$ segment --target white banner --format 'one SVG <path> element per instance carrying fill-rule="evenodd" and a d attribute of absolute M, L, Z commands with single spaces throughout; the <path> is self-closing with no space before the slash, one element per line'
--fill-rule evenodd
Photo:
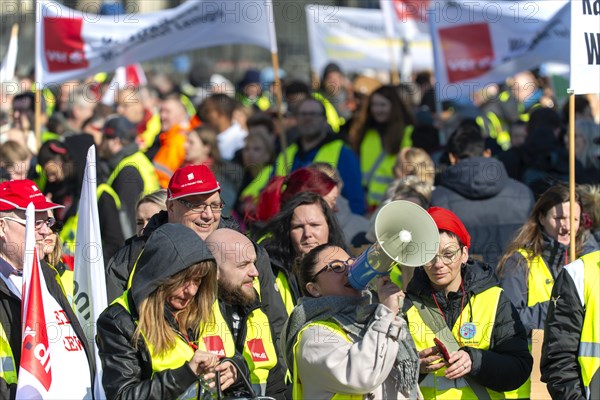
<path fill-rule="evenodd" d="M 570 76 L 570 88 L 573 89 L 575 94 L 600 93 L 600 1 L 580 0 L 571 0 L 571 44 L 570 65 L 571 69 Z"/>
<path fill-rule="evenodd" d="M 88 341 L 93 347 L 96 360 L 96 376 L 94 392 L 96 398 L 106 398 L 101 384 L 102 380 L 102 367 L 95 341 L 96 331 L 96 321 L 103 310 L 108 306 L 107 301 L 105 273 L 96 192 L 97 188 L 96 179 L 96 158 L 95 147 L 91 146 L 88 150 L 82 188 L 78 208 L 78 215 L 74 264 L 74 282 L 73 307 L 84 330 Z"/>
<path fill-rule="evenodd" d="M 452 2 L 440 1 L 432 2 L 429 13 L 434 51 L 435 68 L 438 92 L 441 99 L 453 99 L 472 96 L 473 91 L 489 84 L 502 82 L 508 77 L 518 72 L 536 67 L 545 62 L 559 62 L 568 63 L 569 57 L 570 19 L 570 6 L 566 0 L 542 1 L 514 1 L 507 2 L 458 0 Z"/>
<path fill-rule="evenodd" d="M 81 79 L 102 71 L 112 71 L 121 66 L 200 48 L 232 44 L 257 45 L 273 52 L 277 47 L 270 35 L 274 35 L 272 5 L 270 1 L 241 0 L 220 2 L 204 0 L 194 0 L 186 2 L 175 8 L 154 13 L 105 16 L 72 10 L 58 3 L 46 0 L 39 0 L 36 12 L 36 81 L 45 85 L 51 83 L 56 84 L 71 79 Z"/>
<path fill-rule="evenodd" d="M 339 64 L 345 72 L 358 72 L 368 69 L 390 71 L 390 54 L 384 21 L 384 16 L 381 10 L 373 9 L 350 8 L 314 5 L 307 5 L 305 9 L 307 22 L 311 68 L 320 75 L 327 63 L 334 62 Z M 412 65 L 414 70 L 432 69 L 433 64 L 431 43 L 427 34 L 415 36 L 411 42 Z M 393 47 L 400 50 L 402 43 L 401 38 L 406 37 L 405 29 L 408 25 L 401 22 L 395 24 L 394 42 Z M 402 62 L 398 50 L 398 63 Z"/>

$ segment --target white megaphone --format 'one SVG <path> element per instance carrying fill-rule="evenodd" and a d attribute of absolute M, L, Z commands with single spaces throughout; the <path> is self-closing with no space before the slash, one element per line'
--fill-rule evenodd
<path fill-rule="evenodd" d="M 426 210 L 414 203 L 403 200 L 398 200 L 389 203 L 381 208 L 375 222 L 375 232 L 377 241 L 359 256 L 349 268 L 348 279 L 351 286 L 359 291 L 365 289 L 373 278 L 388 274 L 392 267 L 396 265 L 402 265 L 410 267 L 419 267 L 431 261 L 437 253 L 440 239 L 438 229 L 433 219 Z"/>

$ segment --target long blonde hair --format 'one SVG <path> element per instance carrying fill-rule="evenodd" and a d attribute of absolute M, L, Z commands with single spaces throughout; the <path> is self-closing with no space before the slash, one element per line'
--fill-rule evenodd
<path fill-rule="evenodd" d="M 191 330 L 195 338 L 199 337 L 205 325 L 214 322 L 212 307 L 216 297 L 216 282 L 217 270 L 216 263 L 212 260 L 207 260 L 191 266 L 164 280 L 155 291 L 142 301 L 138 309 L 139 317 L 138 324 L 133 336 L 133 342 L 136 347 L 142 334 L 147 343 L 154 349 L 154 354 L 163 355 L 175 347 L 177 334 L 166 319 L 165 312 L 165 305 L 168 297 L 178 288 L 187 282 L 202 279 L 193 302 L 177 315 L 178 331 L 186 334 Z"/>

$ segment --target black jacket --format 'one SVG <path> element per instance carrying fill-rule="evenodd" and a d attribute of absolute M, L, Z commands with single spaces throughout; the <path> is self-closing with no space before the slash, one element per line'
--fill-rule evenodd
<path fill-rule="evenodd" d="M 21 321 L 21 300 L 9 290 L 4 281 L 0 279 L 0 323 L 3 327 L 12 350 L 17 370 L 19 369 L 22 342 Z M 49 293 L 58 303 L 66 313 L 77 336 L 83 346 L 88 361 L 90 372 L 90 379 L 93 389 L 95 374 L 95 358 L 92 343 L 87 340 L 83 329 L 80 324 L 78 319 L 70 305 L 58 281 L 59 277 L 57 271 L 42 260 L 40 265 Z M 14 399 L 16 392 L 16 384 L 11 385 L 7 385 L 6 381 L 0 378 L 0 399 Z"/>
<path fill-rule="evenodd" d="M 187 362 L 177 368 L 160 371 L 153 374 L 151 356 L 143 338 L 134 343 L 133 338 L 138 318 L 138 306 L 152 293 L 156 290 L 164 279 L 174 275 L 201 261 L 215 259 L 204 242 L 190 229 L 178 224 L 165 224 L 155 230 L 139 260 L 143 273 L 136 273 L 133 279 L 131 288 L 127 291 L 129 312 L 120 304 L 112 304 L 99 316 L 97 342 L 103 366 L 103 385 L 108 399 L 158 399 L 177 398 L 198 379 Z M 176 333 L 182 336 L 169 309 L 166 305 L 164 317 Z M 192 332 L 184 332 L 192 342 L 196 340 Z M 240 355 L 236 360 L 238 365 L 245 364 Z M 247 376 L 247 369 L 243 371 Z"/>
<path fill-rule="evenodd" d="M 552 296 L 556 301 L 550 302 L 546 324 L 541 363 L 541 380 L 547 383 L 548 390 L 553 399 L 570 400 L 583 400 L 587 399 L 582 379 L 578 360 L 579 340 L 585 315 L 585 309 L 580 300 L 577 287 L 568 271 L 564 270 L 557 278 L 553 287 Z M 590 384 L 590 399 L 600 399 L 600 370 L 597 370 Z"/>
<path fill-rule="evenodd" d="M 510 178 L 507 173 L 502 163 L 493 158 L 481 157 L 470 157 L 462 160 L 445 171 L 440 178 L 440 185 L 433 191 L 431 205 L 447 208 L 456 214 L 464 224 L 471 236 L 471 243 L 470 254 L 482 256 L 484 261 L 495 266 L 507 245 L 513 238 L 514 233 L 520 228 L 529 216 L 534 204 L 534 198 L 532 192 L 525 185 Z"/>
<path fill-rule="evenodd" d="M 506 261 L 502 270 L 499 275 L 501 286 L 517 310 L 528 334 L 534 329 L 543 329 L 546 316 L 548 311 L 549 301 L 542 302 L 530 307 L 528 305 L 528 264 L 526 259 L 519 253 L 513 253 Z M 543 233 L 543 244 L 541 256 L 555 281 L 564 266 L 567 259 L 568 251 L 568 246 L 559 243 Z M 597 245 L 589 241 L 584 245 L 583 254 L 586 254 L 597 249 Z"/>
<path fill-rule="evenodd" d="M 156 229 L 168 222 L 168 216 L 166 211 L 161 211 L 152 217 L 145 229 L 141 237 L 135 236 L 127 240 L 126 245 L 117 252 L 108 263 L 106 274 L 107 295 L 109 303 L 121 295 L 126 288 L 132 269 L 143 249 L 147 240 Z M 268 255 L 263 247 L 253 242 L 257 255 L 256 266 L 259 272 L 259 279 L 261 291 L 261 300 L 263 304 L 263 310 L 268 317 L 274 331 L 274 337 L 278 344 L 280 334 L 287 317 L 287 313 L 281 297 L 278 291 Z M 238 230 L 238 224 L 231 218 L 222 217 L 218 228 L 227 228 Z"/>
<path fill-rule="evenodd" d="M 469 375 L 480 384 L 495 391 L 503 392 L 517 389 L 528 379 L 532 369 L 533 360 L 528 349 L 527 336 L 517 313 L 507 296 L 503 292 L 500 297 L 491 338 L 489 350 L 484 350 L 468 347 L 460 348 L 469 354 L 472 362 L 472 368 Z M 418 268 L 407 288 L 408 295 L 404 304 L 404 310 L 407 311 L 413 304 L 409 297 L 416 296 L 426 305 L 437 308 L 432 298 L 433 293 L 444 315 L 448 326 L 451 331 L 461 313 L 462 289 L 455 293 L 449 293 L 447 299 L 443 292 L 435 292 L 432 288 L 429 280 L 423 268 Z M 474 295 L 498 285 L 492 266 L 471 260 L 461 270 L 466 297 L 464 303 L 466 308 L 471 306 L 469 299 Z"/>

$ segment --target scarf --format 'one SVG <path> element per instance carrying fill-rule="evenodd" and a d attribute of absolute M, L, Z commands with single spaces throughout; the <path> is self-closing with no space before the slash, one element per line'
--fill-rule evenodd
<path fill-rule="evenodd" d="M 375 312 L 379 304 L 372 303 L 371 294 L 367 294 L 359 298 L 340 296 L 329 296 L 318 298 L 302 298 L 284 326 L 282 334 L 281 349 L 290 372 L 293 367 L 293 348 L 298 334 L 303 327 L 309 323 L 316 321 L 334 320 L 354 342 L 361 339 L 373 321 Z M 412 338 L 408 332 L 405 320 L 401 319 L 401 333 L 398 341 L 400 345 L 396 358 L 396 362 L 390 374 L 396 382 L 396 390 L 402 393 L 413 393 L 418 392 L 417 386 L 419 367 L 419 358 Z"/>

